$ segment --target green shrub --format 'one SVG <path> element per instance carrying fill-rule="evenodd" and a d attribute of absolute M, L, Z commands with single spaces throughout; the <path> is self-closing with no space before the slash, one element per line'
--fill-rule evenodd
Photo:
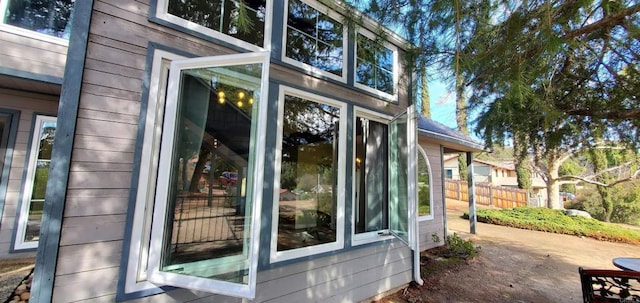
<path fill-rule="evenodd" d="M 453 233 L 455 234 L 446 237 L 445 241 L 445 245 L 451 255 L 450 257 L 455 257 L 463 259 L 468 259 L 475 258 L 478 254 L 480 247 L 474 247 L 472 242 L 469 240 L 465 240 L 459 237 L 457 233 Z"/>
<path fill-rule="evenodd" d="M 610 220 L 611 222 L 633 224 L 638 225 L 640 220 L 640 181 L 634 181 L 620 184 L 610 189 L 610 193 L 613 198 L 613 211 Z M 582 190 L 575 200 L 565 202 L 565 208 L 570 208 L 582 210 L 589 212 L 595 218 L 602 221 L 605 221 L 605 213 L 602 204 L 602 200 L 595 187 L 588 187 Z"/>
<path fill-rule="evenodd" d="M 565 215 L 562 210 L 555 210 L 544 208 L 529 208 L 525 207 L 521 208 L 496 210 L 495 209 L 477 210 L 477 220 L 481 222 L 533 230 L 588 237 L 605 241 L 629 243 L 633 244 L 640 245 L 640 231 L 634 230 L 588 218 L 582 217 L 577 217 Z M 465 213 L 463 217 L 468 218 L 468 213 Z"/>

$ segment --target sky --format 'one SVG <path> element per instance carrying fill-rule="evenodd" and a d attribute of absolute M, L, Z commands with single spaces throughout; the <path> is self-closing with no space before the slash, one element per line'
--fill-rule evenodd
<path fill-rule="evenodd" d="M 454 129 L 457 127 L 455 113 L 455 94 L 449 91 L 446 84 L 438 80 L 433 80 L 428 83 L 429 89 L 432 119 Z"/>

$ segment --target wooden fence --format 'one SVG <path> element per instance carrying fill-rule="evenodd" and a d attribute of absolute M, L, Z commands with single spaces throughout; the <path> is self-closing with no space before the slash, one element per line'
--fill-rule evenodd
<path fill-rule="evenodd" d="M 488 184 L 475 184 L 475 199 L 477 205 L 481 205 L 494 206 L 500 208 L 510 208 L 527 206 L 527 194 L 526 190 L 515 188 L 495 186 Z M 445 197 L 455 199 L 462 201 L 469 201 L 468 185 L 467 181 L 453 180 L 446 180 Z"/>

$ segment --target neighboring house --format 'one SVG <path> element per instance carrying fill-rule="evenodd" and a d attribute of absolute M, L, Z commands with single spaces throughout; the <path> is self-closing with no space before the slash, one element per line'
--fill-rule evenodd
<path fill-rule="evenodd" d="M 497 162 L 478 159 L 473 159 L 474 169 L 474 179 L 476 183 L 487 183 L 495 186 L 514 187 L 518 187 L 515 165 L 514 161 L 505 161 Z M 546 183 L 538 173 L 534 173 L 531 179 L 532 185 L 529 194 L 530 201 L 529 205 L 536 206 L 542 206 L 546 198 Z M 457 154 L 449 154 L 444 156 L 445 162 L 446 179 L 460 180 L 458 165 Z"/>
<path fill-rule="evenodd" d="M 56 120 L 67 51 L 70 26 L 69 22 L 74 1 L 15 1 L 1 0 L 0 6 L 0 97 L 0 258 L 34 257 L 38 241 L 44 201 L 53 144 L 56 133 Z M 90 113 L 92 109 L 86 108 L 84 114 Z M 92 156 L 77 154 L 78 158 Z"/>
<path fill-rule="evenodd" d="M 243 298 L 253 302 L 356 302 L 414 281 L 421 283 L 418 251 L 439 245 L 431 236 L 446 237 L 442 176 L 443 152 L 479 152 L 483 146 L 428 119 L 414 117 L 411 71 L 402 59 L 408 43 L 390 31 L 376 40 L 379 25 L 365 17 L 357 28 L 343 24 L 343 15 L 354 13 L 337 5 L 330 7 L 312 0 L 270 0 L 246 2 L 239 12 L 237 2 L 161 0 L 139 1 L 101 1 L 37 1 L 48 9 L 28 15 L 41 17 L 46 12 L 68 12 L 73 18 L 64 78 L 62 72 L 67 45 L 65 38 L 40 37 L 44 30 L 66 38 L 68 24 L 55 30 L 35 28 L 25 32 L 6 24 L 1 29 L 3 41 L 15 41 L 4 49 L 3 65 L 2 92 L 3 187 L 5 194 L 1 237 L 4 257 L 28 256 L 22 249 L 37 247 L 36 267 L 31 292 L 32 302 L 243 302 Z M 251 31 L 241 31 L 229 18 L 241 13 L 250 16 Z M 11 15 L 13 5 L 27 5 L 33 1 L 2 1 L 3 16 Z M 236 181 L 220 186 L 223 172 L 237 172 Z M 69 17 L 48 17 L 49 25 Z M 65 10 L 54 6 L 66 2 Z"/>

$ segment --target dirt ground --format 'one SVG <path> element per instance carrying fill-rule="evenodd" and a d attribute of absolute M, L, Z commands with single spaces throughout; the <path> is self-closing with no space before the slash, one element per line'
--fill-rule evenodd
<path fill-rule="evenodd" d="M 449 231 L 458 233 L 461 237 L 470 239 L 481 248 L 479 257 L 465 264 L 425 277 L 425 285 L 419 290 L 410 287 L 377 302 L 540 302 L 577 303 L 582 302 L 581 289 L 578 272 L 578 267 L 615 269 L 612 263 L 612 258 L 624 256 L 640 257 L 640 247 L 632 245 L 606 242 L 572 236 L 524 230 L 487 224 L 478 223 L 476 236 L 468 234 L 469 222 L 459 217 L 468 205 L 453 201 L 448 201 L 447 221 Z"/>

